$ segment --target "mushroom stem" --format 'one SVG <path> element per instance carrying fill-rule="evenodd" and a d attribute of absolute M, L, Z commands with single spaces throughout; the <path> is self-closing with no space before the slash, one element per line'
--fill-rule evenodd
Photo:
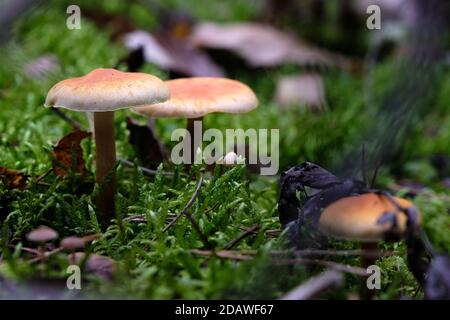
<path fill-rule="evenodd" d="M 45 242 L 41 242 L 39 245 L 38 252 L 39 250 L 39 255 L 38 255 L 41 260 L 42 258 L 42 261 L 44 261 L 46 257 L 45 256 L 46 248 L 46 244 Z"/>
<path fill-rule="evenodd" d="M 94 116 L 94 112 L 86 112 L 86 116 L 88 121 L 90 130 L 92 133 L 92 138 L 96 139 L 95 138 L 95 131 Z"/>
<path fill-rule="evenodd" d="M 115 137 L 114 130 L 114 112 L 94 112 L 94 130 L 96 146 L 96 180 L 103 190 L 98 195 L 96 201 L 97 208 L 102 222 L 106 222 L 115 216 L 115 212 L 114 197 L 116 193 L 116 179 L 115 174 L 111 174 L 116 162 Z M 109 180 L 105 181 L 106 177 Z"/>
<path fill-rule="evenodd" d="M 198 117 L 200 118 L 189 118 L 187 122 L 187 128 L 186 128 L 190 136 L 190 159 L 189 164 L 186 164 L 186 169 L 188 170 L 193 165 L 195 161 L 198 148 L 201 146 L 201 138 L 199 139 L 195 139 L 196 135 L 195 134 L 195 122 L 198 121 L 202 123 L 203 121 L 203 117 Z"/>
<path fill-rule="evenodd" d="M 377 259 L 372 256 L 368 255 L 362 255 L 361 258 L 361 267 L 365 269 L 367 269 L 370 265 L 374 265 L 376 260 Z M 377 250 L 377 243 L 375 242 L 366 242 L 361 244 L 361 249 L 365 251 L 370 251 L 372 252 Z"/>

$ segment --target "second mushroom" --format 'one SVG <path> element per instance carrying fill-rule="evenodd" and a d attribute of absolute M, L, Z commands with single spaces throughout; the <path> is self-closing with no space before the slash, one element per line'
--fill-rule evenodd
<path fill-rule="evenodd" d="M 166 81 L 171 96 L 170 100 L 163 103 L 151 104 L 137 108 L 132 108 L 135 112 L 148 117 L 176 117 L 187 118 L 187 131 L 189 135 L 189 139 L 185 139 L 185 142 L 190 144 L 190 154 L 184 157 L 184 163 L 189 165 L 194 163 L 197 149 L 201 147 L 200 140 L 193 137 L 199 132 L 195 132 L 195 121 L 201 122 L 204 116 L 211 113 L 227 113 L 236 114 L 249 112 L 258 106 L 258 100 L 254 92 L 246 85 L 238 81 L 224 78 L 204 77 L 193 77 L 191 78 L 183 78 Z"/>

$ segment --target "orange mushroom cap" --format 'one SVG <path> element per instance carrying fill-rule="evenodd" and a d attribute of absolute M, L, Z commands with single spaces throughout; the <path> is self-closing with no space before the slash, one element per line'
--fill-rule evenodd
<path fill-rule="evenodd" d="M 191 78 L 184 78 L 166 81 L 169 88 L 171 99 L 165 102 L 132 108 L 134 111 L 140 114 L 151 117 L 174 117 L 197 118 L 213 112 L 236 113 L 245 113 L 257 107 L 258 101 L 253 91 L 246 85 L 238 81 L 224 78 L 204 77 L 195 77 Z"/>
<path fill-rule="evenodd" d="M 122 72 L 114 69 L 107 69 L 99 68 L 82 77 L 70 78 L 59 82 L 50 89 L 46 98 L 45 105 L 51 107 L 61 107 L 77 111 L 94 112 L 100 112 L 113 111 L 124 108 L 166 101 L 169 97 L 169 91 L 165 83 L 158 78 L 149 74 L 141 73 Z"/>
<path fill-rule="evenodd" d="M 407 216 L 400 210 L 389 200 L 387 196 L 373 193 L 368 193 L 362 195 L 346 197 L 338 200 L 325 208 L 320 217 L 319 222 L 319 230 L 325 234 L 332 237 L 365 242 L 369 242 L 383 240 L 388 233 L 401 237 L 405 234 L 406 226 Z M 393 197 L 401 208 L 410 208 L 414 206 L 410 201 L 397 197 Z M 394 214 L 398 224 L 394 227 L 390 221 L 379 221 L 384 214 Z M 421 221 L 421 213 L 416 209 L 419 216 L 419 224 Z"/>

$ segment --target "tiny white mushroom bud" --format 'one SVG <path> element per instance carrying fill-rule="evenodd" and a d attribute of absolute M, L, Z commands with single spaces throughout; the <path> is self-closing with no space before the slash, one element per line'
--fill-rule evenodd
<path fill-rule="evenodd" d="M 230 152 L 226 154 L 223 160 L 224 165 L 227 166 L 232 166 L 236 164 L 238 159 L 238 158 L 237 154 L 233 152 Z"/>

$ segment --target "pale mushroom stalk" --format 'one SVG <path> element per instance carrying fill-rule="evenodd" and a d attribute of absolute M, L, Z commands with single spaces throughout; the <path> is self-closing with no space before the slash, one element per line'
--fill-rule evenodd
<path fill-rule="evenodd" d="M 116 163 L 116 157 L 114 121 L 114 111 L 108 112 L 94 112 L 94 133 L 96 148 L 96 180 L 99 185 L 101 185 L 102 191 L 98 196 L 96 200 L 96 205 L 100 212 L 107 213 L 112 216 L 115 215 L 114 197 L 116 193 L 117 185 L 116 178 L 112 171 Z M 109 180 L 105 180 L 108 176 Z"/>
<path fill-rule="evenodd" d="M 67 237 L 62 240 L 59 246 L 69 252 L 69 261 L 76 261 L 76 249 L 80 249 L 85 247 L 85 240 L 82 238 L 71 236 L 72 237 Z"/>
<path fill-rule="evenodd" d="M 114 126 L 114 111 L 122 109 L 144 105 L 151 103 L 160 103 L 169 99 L 169 89 L 163 81 L 149 74 L 122 72 L 112 69 L 100 69 L 94 70 L 85 76 L 63 80 L 52 87 L 47 96 L 45 105 L 51 107 L 62 107 L 75 111 L 86 112 L 92 126 L 96 144 L 96 180 L 102 189 L 95 200 L 99 217 L 103 225 L 115 216 L 114 197 L 116 193 L 116 179 L 113 171 L 116 163 L 116 156 Z"/>
<path fill-rule="evenodd" d="M 86 117 L 88 121 L 89 127 L 92 134 L 92 137 L 95 138 L 94 121 L 94 112 L 86 112 Z"/>

